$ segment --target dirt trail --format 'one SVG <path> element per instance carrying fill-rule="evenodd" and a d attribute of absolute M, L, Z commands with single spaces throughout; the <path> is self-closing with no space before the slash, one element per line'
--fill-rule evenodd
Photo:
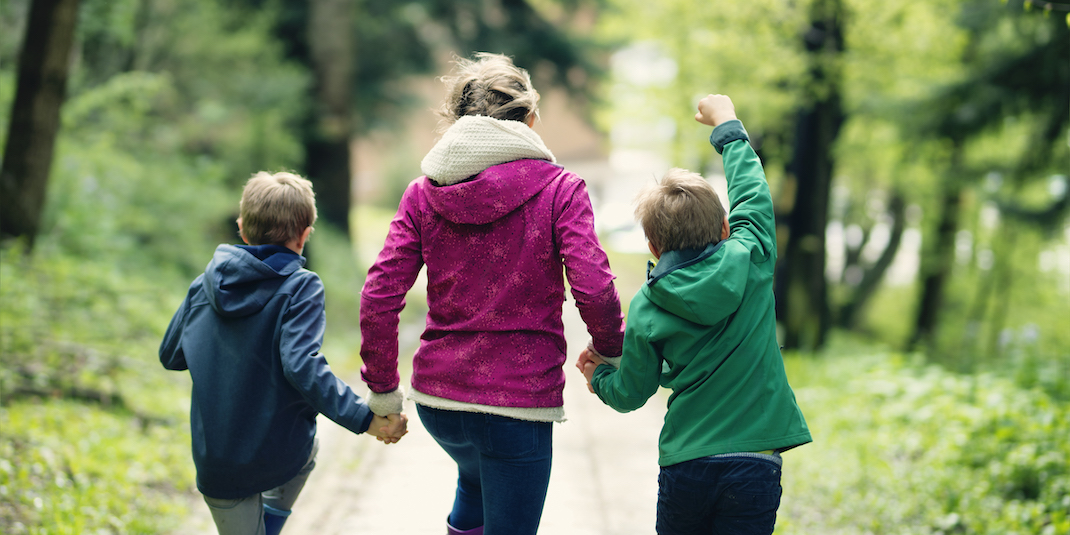
<path fill-rule="evenodd" d="M 554 426 L 554 456 L 550 487 L 539 533 L 559 535 L 625 535 L 654 533 L 657 486 L 657 439 L 665 409 L 664 398 L 656 395 L 643 409 L 622 415 L 603 405 L 594 395 L 588 393 L 581 375 L 572 365 L 579 350 L 586 345 L 588 338 L 574 306 L 566 304 L 565 323 L 570 355 L 566 370 L 565 404 L 568 421 Z M 292 535 L 372 535 L 445 534 L 445 520 L 452 503 L 456 477 L 456 467 L 421 426 L 412 402 L 405 402 L 411 431 L 400 443 L 386 446 L 367 436 L 354 435 L 322 417 L 318 425 L 321 447 L 316 466 L 283 532 Z M 184 529 L 171 535 L 210 535 L 216 533 L 204 503 L 193 503 L 194 516 Z M 356 377 L 351 385 L 362 385 Z"/>

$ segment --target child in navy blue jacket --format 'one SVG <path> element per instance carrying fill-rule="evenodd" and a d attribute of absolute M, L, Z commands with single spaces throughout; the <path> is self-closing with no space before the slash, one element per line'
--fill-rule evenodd
<path fill-rule="evenodd" d="M 320 413 L 355 433 L 368 433 L 389 444 L 398 441 L 406 431 L 407 418 L 401 414 L 386 414 L 369 405 L 332 372 L 320 351 L 325 325 L 324 288 L 317 274 L 304 268 L 305 258 L 301 256 L 316 217 L 315 200 L 310 181 L 289 173 L 257 173 L 243 188 L 238 225 L 245 246 L 219 245 L 204 274 L 196 278 L 168 328 L 159 351 L 161 363 L 169 370 L 189 370 L 193 380 L 190 418 L 193 457 L 197 472 L 197 485 L 209 507 L 220 535 L 277 535 L 316 462 L 316 416 Z"/>

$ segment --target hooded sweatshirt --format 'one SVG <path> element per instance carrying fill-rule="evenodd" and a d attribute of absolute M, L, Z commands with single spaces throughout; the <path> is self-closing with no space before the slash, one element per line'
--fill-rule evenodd
<path fill-rule="evenodd" d="M 391 222 L 385 245 L 368 274 L 361 296 L 362 376 L 374 393 L 388 393 L 398 388 L 398 321 L 407 293 L 426 264 L 428 315 L 413 362 L 412 397 L 419 403 L 440 408 L 485 412 L 538 421 L 562 421 L 565 350 L 562 317 L 566 275 L 574 299 L 597 350 L 608 356 L 620 355 L 623 333 L 623 317 L 608 260 L 596 237 L 590 200 L 582 178 L 559 167 L 536 133 L 524 123 L 467 115 L 451 126 L 421 164 L 426 175 L 410 183 Z"/>
<path fill-rule="evenodd" d="M 592 383 L 596 393 L 607 404 L 623 413 L 642 406 L 662 386 L 672 390 L 659 443 L 659 464 L 665 466 L 716 454 L 788 449 L 811 441 L 810 433 L 787 380 L 777 340 L 773 286 L 776 246 L 773 206 L 761 163 L 749 144 L 741 122 L 732 120 L 716 127 L 710 141 L 723 157 L 731 209 L 729 219 L 730 237 L 707 247 L 665 252 L 648 273 L 648 280 L 630 303 L 624 347 L 618 370 L 609 365 L 599 365 Z"/>
<path fill-rule="evenodd" d="M 169 325 L 159 351 L 161 363 L 169 370 L 189 370 L 193 381 L 190 417 L 193 459 L 197 470 L 197 487 L 206 496 L 222 499 L 238 499 L 276 487 L 292 479 L 308 461 L 314 442 L 318 412 L 357 434 L 367 431 L 372 415 L 363 400 L 332 372 L 320 350 L 325 324 L 323 285 L 316 274 L 303 268 L 306 259 L 281 246 L 269 245 L 255 247 L 219 245 L 205 271 L 190 286 L 188 294 Z"/>

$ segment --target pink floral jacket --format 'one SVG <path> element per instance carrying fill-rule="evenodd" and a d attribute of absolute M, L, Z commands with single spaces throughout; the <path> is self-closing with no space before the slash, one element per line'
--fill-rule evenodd
<path fill-rule="evenodd" d="M 491 166 L 469 179 L 441 186 L 424 176 L 410 183 L 391 224 L 385 245 L 368 274 L 361 296 L 362 376 L 374 393 L 390 392 L 398 388 L 398 324 L 407 291 L 413 286 L 422 267 L 426 264 L 428 316 L 413 363 L 412 387 L 418 392 L 460 402 L 503 407 L 562 407 L 566 350 L 561 311 L 565 298 L 565 276 L 597 352 L 610 357 L 620 355 L 624 328 L 619 299 L 607 257 L 595 235 L 592 206 L 583 179 L 547 160 L 522 159 Z"/>

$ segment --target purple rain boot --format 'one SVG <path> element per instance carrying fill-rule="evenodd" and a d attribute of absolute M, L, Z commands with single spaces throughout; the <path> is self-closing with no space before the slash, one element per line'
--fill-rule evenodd
<path fill-rule="evenodd" d="M 482 535 L 484 530 L 483 531 L 483 526 L 481 526 L 467 530 L 459 530 L 455 528 L 447 522 L 447 535 Z"/>

